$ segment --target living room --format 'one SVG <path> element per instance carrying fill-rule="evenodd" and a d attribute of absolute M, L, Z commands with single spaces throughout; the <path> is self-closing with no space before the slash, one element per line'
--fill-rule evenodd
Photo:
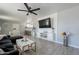
<path fill-rule="evenodd" d="M 15 54 L 22 55 L 79 55 L 79 45 L 78 40 L 79 42 L 78 38 L 79 39 L 78 35 L 79 35 L 78 31 L 79 31 L 78 25 L 79 25 L 78 21 L 79 17 L 79 3 L 0 3 L 0 46 L 1 50 L 0 48 L 1 55 L 11 55 Z M 67 39 L 66 41 L 65 43 L 65 39 Z M 5 44 L 8 43 L 10 44 Z M 63 45 L 64 44 L 66 45 Z"/>

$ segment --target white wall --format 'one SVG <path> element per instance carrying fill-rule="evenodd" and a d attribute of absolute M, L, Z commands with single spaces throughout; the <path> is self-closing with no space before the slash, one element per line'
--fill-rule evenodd
<path fill-rule="evenodd" d="M 20 28 L 18 27 L 20 27 L 19 23 L 16 23 L 5 21 L 2 23 L 1 29 L 2 28 L 1 32 L 2 30 L 2 34 L 7 34 L 12 33 L 14 35 L 19 35 L 20 33 Z M 16 28 L 16 30 L 13 29 Z"/>
<path fill-rule="evenodd" d="M 69 45 L 75 47 L 79 48 L 79 6 L 75 7 L 74 7 L 70 9 L 65 10 L 61 12 L 58 12 L 57 26 L 57 40 L 55 41 L 62 43 L 63 41 L 61 37 L 61 32 L 65 31 L 66 32 L 70 32 L 71 34 L 70 38 L 69 39 Z"/>
<path fill-rule="evenodd" d="M 63 42 L 63 40 L 61 36 L 61 32 L 70 32 L 71 36 L 70 34 L 69 41 L 69 45 L 73 47 L 79 48 L 79 6 L 74 7 L 69 9 L 63 10 L 65 11 L 58 12 L 54 14 L 50 15 L 40 18 L 41 19 L 49 17 L 53 19 L 54 19 L 54 24 L 55 32 L 54 35 L 55 33 L 54 40 L 55 42 L 60 43 L 62 44 Z M 39 30 L 38 29 L 37 33 L 39 37 L 39 31 L 42 31 L 38 28 Z M 52 24 L 53 26 L 53 23 Z M 38 26 L 39 26 L 39 25 L 38 24 Z M 43 30 L 44 30 L 44 29 L 43 28 Z M 49 41 L 50 41 L 50 40 L 49 39 Z"/>

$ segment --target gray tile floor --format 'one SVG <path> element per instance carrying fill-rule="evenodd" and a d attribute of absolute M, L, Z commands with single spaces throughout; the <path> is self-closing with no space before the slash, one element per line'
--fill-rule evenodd
<path fill-rule="evenodd" d="M 71 47 L 66 47 L 60 44 L 59 44 L 45 40 L 41 39 L 35 39 L 37 47 L 37 51 L 36 52 L 32 51 L 25 51 L 24 55 L 79 55 L 79 49 Z"/>

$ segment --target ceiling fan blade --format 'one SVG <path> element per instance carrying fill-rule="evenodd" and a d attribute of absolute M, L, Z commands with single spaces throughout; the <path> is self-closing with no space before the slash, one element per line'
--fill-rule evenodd
<path fill-rule="evenodd" d="M 36 15 L 37 15 L 37 14 L 31 11 L 29 12 L 32 13 Z"/>
<path fill-rule="evenodd" d="M 36 11 L 41 9 L 39 8 L 35 9 L 29 11 Z"/>
<path fill-rule="evenodd" d="M 24 4 L 29 11 L 30 9 L 27 3 L 24 3 Z"/>
<path fill-rule="evenodd" d="M 16 9 L 19 11 L 28 11 L 26 10 Z"/>

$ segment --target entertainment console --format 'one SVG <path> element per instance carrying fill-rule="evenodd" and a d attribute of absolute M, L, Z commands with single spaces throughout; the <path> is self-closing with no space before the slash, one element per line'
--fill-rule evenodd
<path fill-rule="evenodd" d="M 40 32 L 40 37 L 47 38 L 48 34 L 47 36 L 48 32 L 46 31 L 41 33 Z"/>
<path fill-rule="evenodd" d="M 46 28 L 42 28 L 40 29 L 39 29 L 37 33 L 37 37 L 43 39 L 50 41 L 53 41 L 53 37 L 54 39 L 53 34 L 53 30 L 50 28 L 48 28 L 44 29 Z"/>

